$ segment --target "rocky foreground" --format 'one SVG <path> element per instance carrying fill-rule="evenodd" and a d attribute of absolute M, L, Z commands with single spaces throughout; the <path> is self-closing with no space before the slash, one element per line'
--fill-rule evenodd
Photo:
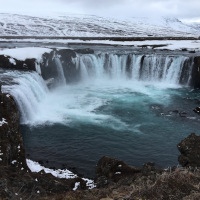
<path fill-rule="evenodd" d="M 183 140 L 177 146 L 181 154 L 178 159 L 182 167 L 174 167 L 166 169 L 159 169 L 152 163 L 147 163 L 139 168 L 129 166 L 122 161 L 107 157 L 101 158 L 97 164 L 96 173 L 96 188 L 91 190 L 88 189 L 84 180 L 80 178 L 66 179 L 58 179 L 49 174 L 45 174 L 42 170 L 40 173 L 32 173 L 27 166 L 23 144 L 22 136 L 19 129 L 19 112 L 13 98 L 8 94 L 1 94 L 0 95 L 0 199 L 47 199 L 86 200 L 120 200 L 149 199 L 186 199 L 194 200 L 200 199 L 200 137 L 193 133 Z M 77 191 L 73 190 L 77 182 L 80 183 Z"/>

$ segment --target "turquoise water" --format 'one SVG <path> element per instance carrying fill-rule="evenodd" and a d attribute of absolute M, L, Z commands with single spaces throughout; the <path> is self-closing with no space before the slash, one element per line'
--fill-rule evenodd
<path fill-rule="evenodd" d="M 47 94 L 45 98 L 40 102 L 30 123 L 22 127 L 26 152 L 31 160 L 42 161 L 45 166 L 58 168 L 65 167 L 76 171 L 84 176 L 93 177 L 95 170 L 95 165 L 100 158 L 105 155 L 120 159 L 132 165 L 139 166 L 149 161 L 154 162 L 159 166 L 166 167 L 174 165 L 178 165 L 178 151 L 176 145 L 185 137 L 192 132 L 198 133 L 199 127 L 199 117 L 192 111 L 198 104 L 199 95 L 197 91 L 192 91 L 188 88 L 182 88 L 177 86 L 164 83 L 153 83 L 121 81 L 91 81 L 75 85 L 70 85 L 58 88 Z"/>

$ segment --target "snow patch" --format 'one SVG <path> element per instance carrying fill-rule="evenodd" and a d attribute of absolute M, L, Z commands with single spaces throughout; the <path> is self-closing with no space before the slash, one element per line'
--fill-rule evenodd
<path fill-rule="evenodd" d="M 62 169 L 55 170 L 47 168 L 46 168 L 42 166 L 37 162 L 27 159 L 26 162 L 27 160 L 27 164 L 31 171 L 34 172 L 39 172 L 43 170 L 44 170 L 45 173 L 49 173 L 58 178 L 64 178 L 68 179 L 77 178 L 77 175 L 73 174 L 71 171 L 67 170 L 60 170 Z"/>
<path fill-rule="evenodd" d="M 39 61 L 40 61 L 43 54 L 46 53 L 50 53 L 52 50 L 48 48 L 31 47 L 24 47 L 26 48 L 22 48 L 6 49 L 0 50 L 0 55 L 9 56 L 13 58 L 8 59 L 12 62 L 13 62 L 14 59 L 11 59 L 14 58 L 18 60 L 25 61 L 27 59 L 33 59 L 33 58 Z"/>
<path fill-rule="evenodd" d="M 46 168 L 42 166 L 37 162 L 27 159 L 26 158 L 27 165 L 32 172 L 37 172 L 37 173 L 43 170 L 44 170 L 45 173 L 49 173 L 58 178 L 62 178 L 69 179 L 77 178 L 78 176 L 70 171 L 66 169 L 67 170 L 63 170 L 59 169 L 55 170 L 47 168 Z M 85 181 L 86 181 L 86 187 L 87 185 L 89 189 L 92 189 L 96 187 L 93 180 L 85 178 L 81 178 Z M 76 187 L 76 184 L 75 185 Z"/>
<path fill-rule="evenodd" d="M 10 163 L 14 164 L 17 163 L 17 162 L 18 161 L 14 160 Z"/>
<path fill-rule="evenodd" d="M 5 117 L 4 119 L 3 117 L 1 122 L 0 120 L 0 126 L 4 125 L 2 124 L 7 124 Z"/>
<path fill-rule="evenodd" d="M 76 182 L 74 187 L 73 190 L 73 191 L 77 190 L 80 185 L 80 182 Z"/>
<path fill-rule="evenodd" d="M 9 58 L 9 62 L 14 65 L 16 65 L 16 61 L 12 58 Z"/>

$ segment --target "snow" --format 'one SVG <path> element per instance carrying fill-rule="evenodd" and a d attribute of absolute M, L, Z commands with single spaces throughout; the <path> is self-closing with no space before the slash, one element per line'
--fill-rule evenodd
<path fill-rule="evenodd" d="M 24 61 L 25 60 L 29 58 L 34 58 L 38 60 L 40 60 L 43 54 L 46 53 L 50 53 L 52 50 L 48 48 L 32 47 L 26 47 L 22 48 L 6 49 L 0 50 L 0 55 L 2 55 L 9 56 L 18 60 Z"/>
<path fill-rule="evenodd" d="M 77 190 L 80 185 L 80 182 L 76 182 L 74 187 L 73 190 L 73 191 Z"/>
<path fill-rule="evenodd" d="M 3 117 L 1 122 L 0 120 L 0 126 L 4 125 L 2 124 L 7 124 L 5 117 L 4 119 Z"/>
<path fill-rule="evenodd" d="M 42 166 L 37 162 L 27 159 L 26 160 L 27 164 L 29 168 L 32 172 L 39 172 L 43 170 L 44 170 L 45 173 L 49 173 L 58 178 L 62 178 L 69 179 L 77 178 L 78 176 L 70 171 L 66 169 L 64 170 L 59 169 L 55 170 L 47 168 L 46 168 Z M 88 179 L 86 178 L 82 178 L 85 182 L 86 180 L 86 185 L 91 189 L 95 187 L 96 187 L 93 180 Z M 76 185 L 75 183 L 75 187 L 78 187 L 77 183 Z"/>
<path fill-rule="evenodd" d="M 10 163 L 14 164 L 17 163 L 17 162 L 18 161 L 14 160 Z"/>
<path fill-rule="evenodd" d="M 199 36 L 200 27 L 188 24 L 186 24 L 175 18 L 166 18 L 162 17 L 158 18 L 131 18 L 123 19 L 107 18 L 98 16 L 90 15 L 77 15 L 66 13 L 61 13 L 41 14 L 37 16 L 33 14 L 26 14 L 12 14 L 0 13 L 0 23 L 1 27 L 0 31 L 0 35 L 5 36 L 70 36 L 89 37 L 110 36 L 112 37 L 119 36 L 123 37 L 126 36 L 132 37 L 153 35 L 154 36 L 177 36 L 182 37 L 195 36 Z"/>
<path fill-rule="evenodd" d="M 46 168 L 42 166 L 37 162 L 27 159 L 26 162 L 27 160 L 27 164 L 31 171 L 34 172 L 39 172 L 43 170 L 46 172 L 44 173 L 49 173 L 56 177 L 61 178 L 66 178 L 68 179 L 77 178 L 77 175 L 73 174 L 71 171 L 67 170 L 60 170 L 62 169 L 55 170 L 47 168 Z"/>
<path fill-rule="evenodd" d="M 135 41 L 121 41 L 101 40 L 89 40 L 87 41 L 79 39 L 31 39 L 24 39 L 20 40 L 14 39 L 9 39 L 9 40 L 15 42 L 15 41 L 26 42 L 42 42 L 51 44 L 56 43 L 57 45 L 62 44 L 66 44 L 66 45 L 71 43 L 84 44 L 98 44 L 117 45 L 132 46 L 136 47 L 147 46 L 147 48 L 152 48 L 153 45 L 163 45 L 160 47 L 154 47 L 154 49 L 161 49 L 176 50 L 180 50 L 184 48 L 188 49 L 189 50 L 193 50 L 200 51 L 200 40 L 155 40 Z M 43 48 L 41 49 L 46 49 L 46 52 L 50 52 L 52 50 L 47 48 Z M 7 40 L 5 39 L 0 39 L 0 41 L 9 41 Z M 38 67 L 38 73 L 40 73 L 40 69 Z M 41 48 L 35 48 L 35 52 L 36 50 Z M 32 57 L 37 57 L 33 55 L 34 56 L 29 56 Z M 20 47 L 18 50 L 21 51 Z M 1 53 L 3 51 L 0 51 L 0 55 Z M 40 58 L 41 56 L 43 54 L 40 54 Z M 17 50 L 16 48 L 15 51 L 17 51 Z"/>
<path fill-rule="evenodd" d="M 16 65 L 16 63 L 14 59 L 13 58 L 9 58 L 9 62 L 14 65 Z"/>

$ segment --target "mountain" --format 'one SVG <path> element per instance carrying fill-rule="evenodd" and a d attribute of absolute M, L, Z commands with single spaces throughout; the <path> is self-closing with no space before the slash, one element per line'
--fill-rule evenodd
<path fill-rule="evenodd" d="M 193 25 L 185 24 L 177 19 L 175 18 L 159 18 L 155 19 L 149 18 L 131 18 L 124 20 L 114 19 L 90 15 L 57 14 L 43 15 L 38 16 L 36 15 L 9 14 L 5 13 L 0 13 L 0 36 L 63 36 L 96 37 L 139 37 L 152 36 L 156 37 L 161 36 L 169 36 L 184 37 L 199 36 L 200 29 L 200 25 Z"/>

